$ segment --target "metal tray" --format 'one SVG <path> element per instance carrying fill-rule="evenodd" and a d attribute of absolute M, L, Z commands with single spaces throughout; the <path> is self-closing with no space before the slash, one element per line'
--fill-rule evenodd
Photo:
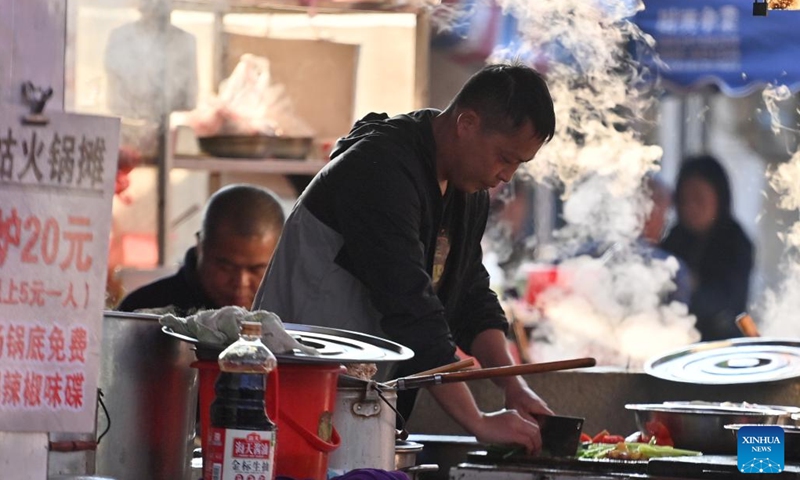
<path fill-rule="evenodd" d="M 721 341 L 696 343 L 649 360 L 644 366 L 645 373 L 670 381 L 699 384 L 720 385 L 772 382 L 793 378 L 800 376 L 800 342 L 782 339 L 762 337 L 758 338 L 740 338 Z"/>
<path fill-rule="evenodd" d="M 313 138 L 309 137 L 292 137 L 261 135 L 219 135 L 221 136 L 199 137 L 198 143 L 201 150 L 209 155 L 222 158 L 241 158 L 262 159 L 266 158 L 293 159 L 301 160 L 306 158 L 312 146 Z"/>
<path fill-rule="evenodd" d="M 284 323 L 285 328 L 288 333 L 304 345 L 316 348 L 320 352 L 321 356 L 313 356 L 297 352 L 293 354 L 276 354 L 277 362 L 294 363 L 377 363 L 402 361 L 413 357 L 414 353 L 411 349 L 397 343 L 377 337 L 353 331 L 308 325 Z M 224 348 L 219 346 L 201 343 L 197 339 L 174 332 L 169 327 L 163 326 L 161 331 L 180 340 L 191 343 L 195 346 L 197 357 L 202 360 L 215 360 Z"/>

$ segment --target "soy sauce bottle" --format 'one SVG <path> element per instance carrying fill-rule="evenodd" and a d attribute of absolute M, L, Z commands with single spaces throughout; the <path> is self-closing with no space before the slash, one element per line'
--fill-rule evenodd
<path fill-rule="evenodd" d="M 234 480 L 238 478 L 252 478 L 256 480 L 273 480 L 275 469 L 276 425 L 267 417 L 265 401 L 268 373 L 276 368 L 277 362 L 273 354 L 261 341 L 261 324 L 257 322 L 242 322 L 240 338 L 221 353 L 218 360 L 221 372 L 215 384 L 215 398 L 210 411 L 211 427 L 209 465 L 204 467 L 204 480 Z"/>

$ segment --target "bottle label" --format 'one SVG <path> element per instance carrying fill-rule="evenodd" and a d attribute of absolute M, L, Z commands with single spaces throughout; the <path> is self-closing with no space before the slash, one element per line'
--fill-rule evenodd
<path fill-rule="evenodd" d="M 204 467 L 204 478 L 211 480 L 272 480 L 274 472 L 276 431 L 259 431 L 217 428 L 211 427 L 208 445 L 209 451 L 207 457 L 210 465 Z"/>

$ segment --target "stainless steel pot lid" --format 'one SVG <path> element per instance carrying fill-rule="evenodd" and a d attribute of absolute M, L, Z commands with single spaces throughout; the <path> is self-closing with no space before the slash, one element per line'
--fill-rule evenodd
<path fill-rule="evenodd" d="M 656 377 L 672 381 L 699 384 L 738 384 L 772 382 L 800 376 L 800 342 L 780 339 L 759 337 L 760 338 L 740 338 L 721 341 L 696 343 L 650 360 L 644 366 L 645 372 Z"/>
<path fill-rule="evenodd" d="M 277 362 L 292 363 L 375 363 L 403 361 L 413 357 L 414 353 L 411 349 L 397 343 L 367 334 L 346 330 L 300 324 L 284 323 L 284 327 L 289 334 L 304 345 L 312 347 L 319 351 L 320 356 L 308 355 L 298 351 L 293 354 L 276 354 Z M 219 346 L 200 343 L 197 339 L 176 333 L 164 325 L 162 329 L 164 333 L 195 345 L 197 357 L 202 360 L 215 360 L 223 348 Z"/>

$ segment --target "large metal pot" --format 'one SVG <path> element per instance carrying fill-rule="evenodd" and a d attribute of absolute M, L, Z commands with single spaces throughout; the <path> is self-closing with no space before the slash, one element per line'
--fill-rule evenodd
<path fill-rule="evenodd" d="M 627 404 L 626 408 L 634 411 L 637 425 L 642 433 L 653 435 L 660 428 L 659 424 L 667 429 L 677 448 L 697 450 L 707 454 L 735 454 L 737 449 L 736 439 L 725 430 L 725 424 L 777 424 L 787 422 L 790 416 L 788 411 L 771 408 L 767 406 L 724 404 L 709 402 L 665 402 L 661 404 Z"/>
<path fill-rule="evenodd" d="M 342 473 L 359 468 L 375 468 L 387 470 L 395 470 L 396 415 L 393 409 L 396 405 L 397 394 L 395 389 L 391 389 L 373 381 L 355 381 L 348 383 L 340 382 L 337 390 L 336 405 L 333 417 L 333 424 L 341 438 L 341 447 L 330 454 L 327 467 L 333 471 Z"/>
<path fill-rule="evenodd" d="M 163 334 L 156 315 L 109 312 L 104 312 L 101 367 L 99 384 L 108 413 L 108 419 L 98 408 L 98 429 L 102 431 L 110 421 L 109 431 L 99 443 L 96 456 L 96 473 L 120 480 L 163 479 L 176 480 L 190 480 L 190 468 L 195 432 L 197 397 L 197 371 L 189 366 L 195 358 L 190 345 Z"/>

